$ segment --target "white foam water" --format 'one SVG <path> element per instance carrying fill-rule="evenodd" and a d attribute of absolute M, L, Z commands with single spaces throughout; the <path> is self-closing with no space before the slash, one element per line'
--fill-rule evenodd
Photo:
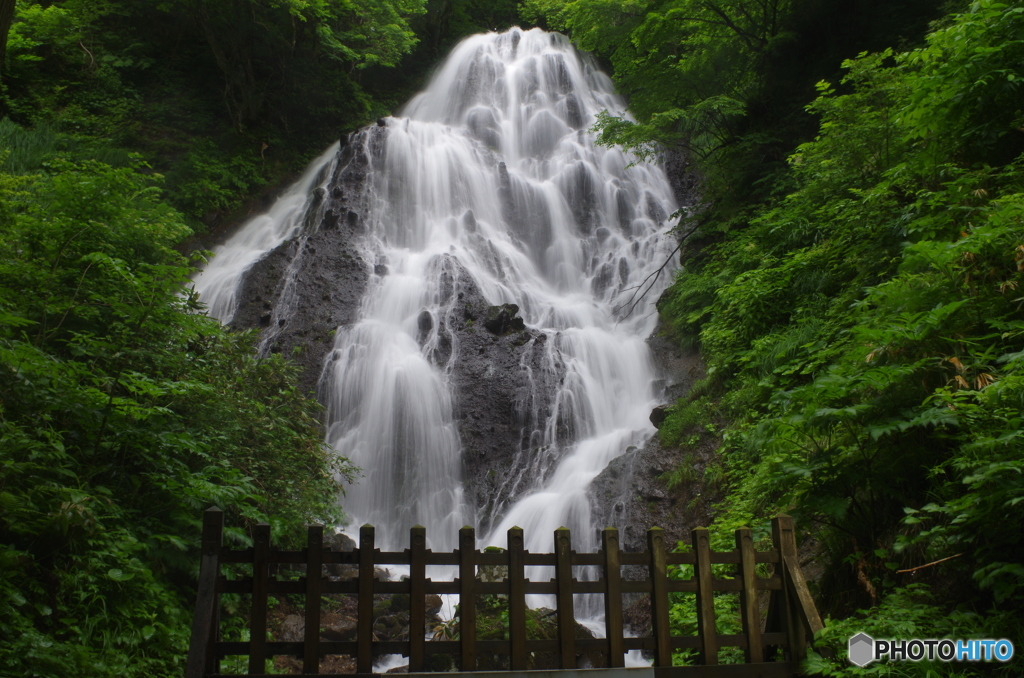
<path fill-rule="evenodd" d="M 359 244 L 370 277 L 357 323 L 339 328 L 321 380 L 328 410 L 327 442 L 363 469 L 364 477 L 348 491 L 344 508 L 355 520 L 376 525 L 380 549 L 404 549 L 411 525 L 425 524 L 432 549 L 453 549 L 460 526 L 480 520 L 492 528 L 482 541 L 503 547 L 509 526 L 523 526 L 529 551 L 551 552 L 554 528 L 569 526 L 578 552 L 597 550 L 586 489 L 594 477 L 629 446 L 642 444 L 654 431 L 648 417 L 655 403 L 653 367 L 645 340 L 656 324 L 653 305 L 672 273 L 652 277 L 675 247 L 669 217 L 677 207 L 664 171 L 618 149 L 598 146 L 590 129 L 600 111 L 628 115 L 610 80 L 560 34 L 515 29 L 469 37 L 455 48 L 425 89 L 395 117 L 386 118 L 384 147 L 367 155 L 365 235 Z M 453 415 L 451 376 L 459 358 L 452 289 L 461 281 L 472 283 L 490 304 L 517 303 L 527 326 L 545 334 L 546 363 L 556 385 L 551 411 L 540 413 L 537 431 L 527 431 L 528 449 L 515 450 L 518 468 L 505 480 L 520 500 L 496 516 L 476 516 L 463 497 L 459 435 Z M 295 234 L 302 206 L 289 213 L 281 218 L 268 213 L 259 227 L 254 219 L 220 250 L 195 284 L 217 318 L 230 319 L 240 274 L 270 248 Z M 303 177 L 307 192 L 323 177 L 329 151 Z M 455 341 L 444 364 L 434 364 L 435 350 L 441 341 Z M 349 143 L 369 145 L 370 133 L 356 134 Z M 426 335 L 419 320 L 426 311 L 431 320 Z M 637 289 L 651 287 L 633 309 Z"/>
<path fill-rule="evenodd" d="M 223 244 L 212 248 L 213 257 L 193 278 L 194 288 L 206 306 L 208 314 L 226 324 L 232 320 L 237 307 L 237 294 L 244 275 L 253 265 L 281 244 L 299 233 L 313 197 L 314 188 L 325 184 L 331 176 L 333 167 L 337 160 L 340 143 L 335 143 L 310 164 L 299 180 L 277 199 L 268 212 L 250 219 Z"/>

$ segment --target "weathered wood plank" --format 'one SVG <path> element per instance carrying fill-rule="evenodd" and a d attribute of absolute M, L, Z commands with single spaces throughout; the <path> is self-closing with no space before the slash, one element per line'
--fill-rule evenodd
<path fill-rule="evenodd" d="M 778 599 L 781 618 L 788 640 L 789 659 L 793 661 L 802 661 L 806 656 L 806 634 L 803 627 L 798 618 L 798 614 L 789 591 L 790 586 L 784 564 L 785 557 L 791 553 L 795 558 L 796 552 L 796 546 L 793 522 L 791 516 L 781 514 L 772 520 L 773 547 L 780 553 L 780 561 L 776 566 L 776 572 L 781 578 L 783 582 L 783 589 Z"/>
<path fill-rule="evenodd" d="M 372 642 L 374 579 L 375 528 L 367 524 L 360 527 L 358 552 L 359 562 L 358 576 L 357 623 L 357 652 L 356 656 L 357 672 L 362 673 L 372 673 Z"/>
<path fill-rule="evenodd" d="M 752 534 L 750 528 L 741 528 L 736 531 L 735 536 L 737 548 L 740 558 L 740 578 L 742 582 L 743 588 L 740 594 L 740 605 L 743 630 L 747 638 L 747 647 L 745 651 L 745 660 L 749 663 L 760 663 L 764 661 L 760 625 L 760 615 L 758 605 L 757 583 L 755 553 Z"/>
<path fill-rule="evenodd" d="M 652 628 L 656 646 L 654 661 L 654 666 L 672 666 L 672 650 L 670 638 L 668 587 L 664 531 L 660 528 L 655 527 L 648 530 L 647 539 L 649 558 L 649 577 L 651 584 L 651 606 Z"/>
<path fill-rule="evenodd" d="M 459 570 L 460 591 L 459 616 L 461 671 L 475 671 L 477 657 L 476 640 L 476 554 L 475 530 L 468 525 L 460 529 L 459 536 L 460 557 Z"/>
<path fill-rule="evenodd" d="M 571 537 L 569 528 L 561 527 L 554 531 L 554 538 L 556 565 L 557 611 L 557 623 L 561 669 L 576 669 L 575 624 L 572 584 Z"/>
<path fill-rule="evenodd" d="M 510 662 L 512 670 L 526 670 L 528 657 L 526 647 L 525 567 L 524 535 L 522 528 L 516 526 L 508 530 L 507 537 L 508 574 L 509 584 L 509 610 Z"/>
<path fill-rule="evenodd" d="M 264 673 L 266 669 L 267 615 L 270 545 L 270 524 L 260 523 L 255 526 L 253 533 L 253 582 L 252 605 L 250 616 L 250 628 L 249 673 Z"/>
<path fill-rule="evenodd" d="M 824 626 L 817 611 L 798 562 L 796 556 L 787 554 L 782 561 L 784 570 L 793 604 L 797 609 L 802 624 L 806 633 L 811 637 L 823 630 Z"/>
<path fill-rule="evenodd" d="M 609 526 L 602 531 L 602 549 L 604 557 L 603 573 L 605 585 L 604 597 L 606 618 L 606 637 L 608 641 L 608 666 L 614 668 L 624 666 L 623 625 L 621 574 L 618 529 Z"/>
<path fill-rule="evenodd" d="M 692 531 L 692 543 L 696 557 L 695 568 L 695 576 L 698 585 L 696 598 L 697 606 L 698 632 L 701 637 L 700 662 L 706 665 L 718 664 L 718 651 L 712 580 L 709 534 L 706 528 L 697 528 Z"/>
<path fill-rule="evenodd" d="M 303 669 L 303 674 L 319 674 L 319 650 L 322 584 L 323 536 L 323 525 L 313 525 L 308 527 L 307 536 L 305 591 Z"/>
<path fill-rule="evenodd" d="M 217 590 L 217 582 L 219 575 L 219 557 L 223 535 L 224 514 L 219 508 L 211 507 L 204 512 L 201 546 L 200 577 L 196 605 L 194 612 L 189 651 L 186 664 L 186 678 L 200 678 L 206 672 L 217 670 L 213 643 L 216 639 L 217 629 L 214 623 L 218 601 Z"/>
<path fill-rule="evenodd" d="M 417 525 L 410 529 L 410 620 L 409 637 L 410 641 L 409 660 L 409 672 L 415 672 L 424 671 L 425 649 L 426 610 L 425 605 L 426 589 L 426 542 L 425 527 Z"/>

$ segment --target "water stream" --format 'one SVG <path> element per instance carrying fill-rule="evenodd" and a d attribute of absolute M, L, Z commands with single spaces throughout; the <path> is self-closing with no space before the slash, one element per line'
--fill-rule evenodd
<path fill-rule="evenodd" d="M 365 234 L 358 244 L 371 272 L 357 323 L 339 327 L 321 379 L 328 409 L 327 442 L 363 469 L 365 477 L 349 490 L 343 505 L 356 522 L 375 524 L 381 549 L 404 549 L 410 525 L 424 524 L 434 550 L 452 549 L 460 526 L 480 522 L 492 528 L 482 541 L 503 547 L 509 526 L 523 526 L 529 551 L 550 552 L 554 528 L 570 526 L 577 552 L 598 548 L 586 488 L 610 461 L 654 432 L 648 416 L 655 403 L 653 366 L 645 340 L 657 323 L 652 305 L 670 277 L 663 275 L 634 309 L 635 292 L 668 257 L 674 246 L 668 217 L 677 207 L 664 172 L 617 149 L 598 146 L 589 130 L 602 110 L 625 116 L 624 102 L 614 93 L 611 81 L 561 35 L 515 29 L 470 37 L 456 47 L 424 90 L 379 128 L 355 134 L 348 143 L 369 145 L 383 133 L 383 147 L 367 153 Z M 474 285 L 490 304 L 517 303 L 526 326 L 546 334 L 544 366 L 558 379 L 535 379 L 538 388 L 554 383 L 551 411 L 541 412 L 525 448 L 516 450 L 518 470 L 507 477 L 521 498 L 495 516 L 478 516 L 464 498 L 460 436 L 453 414 L 452 372 L 460 356 L 451 318 L 458 280 Z M 195 284 L 214 316 L 229 321 L 243 272 L 274 246 L 295 236 L 317 186 L 329 181 L 338 150 L 332 147 L 268 214 L 250 222 L 220 249 Z M 454 343 L 439 361 L 437 348 L 443 342 Z"/>

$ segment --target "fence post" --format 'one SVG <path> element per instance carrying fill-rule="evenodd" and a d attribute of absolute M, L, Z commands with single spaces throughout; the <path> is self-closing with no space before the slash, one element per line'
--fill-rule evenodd
<path fill-rule="evenodd" d="M 368 674 L 372 672 L 372 645 L 374 570 L 375 530 L 373 526 L 368 524 L 361 526 L 359 536 L 358 569 L 357 633 L 357 654 L 356 659 L 357 673 L 364 673 Z"/>
<path fill-rule="evenodd" d="M 265 674 L 267 623 L 267 606 L 269 571 L 270 535 L 270 524 L 260 523 L 255 526 L 253 536 L 253 559 L 252 604 L 250 625 L 249 674 Z"/>
<path fill-rule="evenodd" d="M 602 548 L 604 555 L 605 604 L 606 622 L 606 637 L 608 641 L 608 665 L 611 669 L 624 667 L 623 618 L 618 529 L 608 526 L 602 532 Z"/>
<path fill-rule="evenodd" d="M 461 671 L 476 671 L 476 573 L 475 568 L 476 554 L 475 529 L 469 526 L 464 526 L 459 533 L 460 565 L 459 563 L 460 583 L 459 623 L 461 646 Z"/>
<path fill-rule="evenodd" d="M 307 532 L 306 567 L 306 589 L 303 658 L 303 674 L 319 674 L 319 648 L 321 609 L 323 538 L 324 527 L 320 525 L 310 525 Z"/>
<path fill-rule="evenodd" d="M 667 564 L 664 540 L 664 530 L 654 526 L 647 531 L 647 543 L 649 555 L 649 577 L 651 584 L 651 606 L 652 628 L 655 641 L 655 651 L 654 666 L 659 667 L 667 667 L 672 665 L 672 649 L 670 639 L 668 591 L 667 587 Z"/>
<path fill-rule="evenodd" d="M 781 603 L 781 613 L 789 644 L 790 656 L 791 661 L 799 661 L 806 658 L 806 647 L 807 639 L 803 625 L 799 622 L 791 593 L 791 583 L 786 571 L 786 559 L 788 555 L 796 556 L 796 545 L 793 521 L 791 517 L 785 514 L 781 514 L 772 519 L 772 530 L 774 547 L 779 553 L 779 561 L 776 571 L 779 575 L 783 586 L 779 599 Z"/>
<path fill-rule="evenodd" d="M 217 582 L 219 575 L 219 554 L 222 543 L 224 515 L 218 507 L 211 507 L 204 512 L 202 533 L 200 574 L 196 606 L 194 612 L 189 652 L 186 665 L 186 678 L 201 678 L 207 668 L 215 668 L 216 654 L 214 643 L 217 636 L 217 630 L 214 626 L 217 604 Z"/>
<path fill-rule="evenodd" d="M 573 583 L 571 557 L 571 537 L 569 528 L 561 527 L 554 531 L 554 540 L 556 560 L 556 579 L 557 621 L 560 662 L 560 669 L 576 669 L 575 634 L 575 624 L 572 588 Z"/>
<path fill-rule="evenodd" d="M 526 633 L 525 574 L 525 558 L 523 529 L 516 526 L 509 529 L 507 535 L 508 556 L 509 560 L 508 573 L 510 590 L 508 602 L 509 608 L 509 629 L 511 648 L 510 665 L 512 670 L 527 670 Z"/>
<path fill-rule="evenodd" d="M 745 658 L 748 663 L 760 663 L 764 661 L 760 627 L 760 618 L 756 585 L 756 568 L 755 553 L 751 530 L 745 527 L 736 530 L 735 536 L 737 549 L 740 557 L 740 575 L 742 586 L 740 603 L 743 629 L 747 640 L 747 649 L 745 653 Z"/>
<path fill-rule="evenodd" d="M 817 611 L 799 566 L 793 518 L 785 514 L 781 514 L 772 521 L 773 535 L 780 553 L 780 571 L 783 582 L 783 599 L 785 603 L 786 619 L 792 645 L 791 652 L 793 660 L 801 660 L 805 658 L 809 638 L 822 629 L 823 625 Z"/>
<path fill-rule="evenodd" d="M 409 637 L 410 641 L 409 664 L 409 672 L 422 672 L 424 667 L 425 645 L 425 639 L 426 555 L 425 527 L 417 525 L 410 529 L 410 624 Z"/>
<path fill-rule="evenodd" d="M 698 631 L 701 643 L 700 654 L 702 664 L 718 664 L 718 653 L 717 634 L 712 583 L 712 573 L 710 557 L 710 546 L 707 528 L 697 528 L 692 531 L 692 544 L 696 554 L 695 563 L 695 573 L 697 581 L 697 593 L 696 597 L 697 607 Z"/>

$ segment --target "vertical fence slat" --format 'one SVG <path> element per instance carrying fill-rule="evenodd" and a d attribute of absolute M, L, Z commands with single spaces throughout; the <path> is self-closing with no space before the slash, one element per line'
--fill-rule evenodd
<path fill-rule="evenodd" d="M 194 612 L 189 652 L 186 665 L 186 678 L 200 678 L 216 658 L 215 647 L 213 643 L 216 637 L 217 583 L 219 576 L 219 554 L 222 543 L 224 516 L 220 508 L 212 507 L 204 511 L 202 533 L 200 575 L 196 606 Z"/>
<path fill-rule="evenodd" d="M 459 533 L 460 562 L 459 567 L 460 586 L 459 623 L 461 646 L 461 671 L 476 671 L 476 572 L 475 568 L 476 554 L 475 529 L 469 526 L 464 526 Z"/>
<path fill-rule="evenodd" d="M 424 671 L 425 645 L 425 640 L 426 554 L 426 546 L 425 527 L 418 525 L 411 528 L 410 533 L 410 622 L 409 637 L 410 641 L 409 662 L 409 672 L 420 672 Z"/>
<path fill-rule="evenodd" d="M 773 545 L 780 555 L 780 560 L 775 570 L 780 576 L 783 585 L 783 589 L 779 599 L 781 603 L 781 614 L 786 630 L 789 643 L 790 659 L 794 661 L 800 661 L 806 658 L 806 649 L 807 639 L 804 627 L 798 617 L 797 609 L 793 601 L 792 582 L 786 571 L 785 562 L 786 556 L 792 556 L 795 560 L 797 552 L 793 519 L 785 514 L 781 514 L 772 520 Z"/>
<path fill-rule="evenodd" d="M 758 605 L 758 596 L 756 588 L 756 572 L 755 553 L 752 534 L 750 528 L 739 528 L 735 534 L 736 544 L 740 559 L 740 576 L 742 583 L 742 589 L 740 597 L 741 614 L 744 634 L 746 635 L 748 648 L 745 653 L 745 658 L 748 663 L 760 663 L 764 661 L 760 627 L 760 617 Z"/>
<path fill-rule="evenodd" d="M 525 570 L 524 536 L 522 528 L 516 526 L 508 529 L 507 540 L 509 591 L 509 630 L 511 649 L 510 664 L 512 670 L 527 670 L 526 633 Z"/>
<path fill-rule="evenodd" d="M 215 674 L 220 672 L 220 661 L 221 657 L 217 650 L 217 642 L 221 639 L 220 626 L 221 616 L 220 595 L 222 592 L 222 587 L 225 577 L 222 575 L 217 578 L 216 590 L 214 598 L 213 623 L 210 631 L 208 648 L 207 653 L 206 672 L 209 674 Z"/>
<path fill-rule="evenodd" d="M 560 655 L 560 669 L 576 669 L 574 605 L 572 591 L 571 540 L 570 530 L 562 526 L 554 531 L 554 537 L 556 560 L 557 624 Z"/>
<path fill-rule="evenodd" d="M 613 668 L 624 667 L 623 619 L 618 529 L 609 526 L 602 531 L 602 549 L 604 554 L 605 612 L 606 637 L 608 641 L 608 667 Z"/>
<path fill-rule="evenodd" d="M 220 655 L 217 650 L 217 643 L 220 639 L 220 604 L 221 584 L 224 580 L 223 576 L 217 578 L 217 591 L 213 597 L 213 625 L 210 629 L 210 643 L 207 647 L 206 660 L 206 673 L 211 674 L 220 673 Z"/>
<path fill-rule="evenodd" d="M 270 525 L 266 523 L 258 523 L 254 529 L 252 606 L 250 620 L 249 674 L 264 674 L 266 666 L 267 610 L 270 544 Z"/>
<path fill-rule="evenodd" d="M 655 527 L 648 530 L 647 537 L 649 560 L 649 576 L 651 583 L 651 612 L 653 633 L 656 645 L 654 663 L 658 667 L 672 666 L 672 653 L 669 622 L 669 606 L 667 584 L 667 563 L 664 540 L 664 532 L 661 528 Z"/>
<path fill-rule="evenodd" d="M 319 674 L 319 653 L 321 593 L 322 589 L 323 537 L 324 527 L 320 525 L 310 525 L 307 532 L 306 567 L 306 589 L 303 654 L 303 674 Z"/>
<path fill-rule="evenodd" d="M 372 673 L 373 605 L 375 530 L 373 526 L 367 524 L 360 527 L 359 538 L 358 564 L 359 570 L 357 610 L 357 654 L 356 659 L 357 673 Z"/>
<path fill-rule="evenodd" d="M 697 528 L 692 531 L 692 544 L 696 554 L 695 563 L 695 572 L 697 580 L 697 606 L 698 632 L 700 636 L 700 656 L 702 664 L 718 664 L 718 656 L 717 633 L 715 618 L 709 536 L 706 528 Z"/>

